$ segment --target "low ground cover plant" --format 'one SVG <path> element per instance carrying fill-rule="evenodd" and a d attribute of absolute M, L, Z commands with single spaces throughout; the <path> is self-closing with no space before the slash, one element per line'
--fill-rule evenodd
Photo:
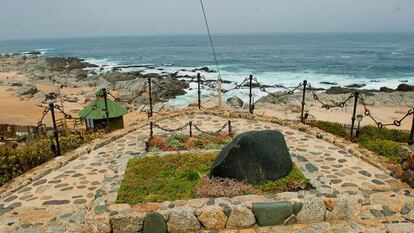
<path fill-rule="evenodd" d="M 186 153 L 184 154 L 173 154 L 162 156 L 157 156 L 131 159 L 128 164 L 121 186 L 118 192 L 118 203 L 127 203 L 132 205 L 138 203 L 183 200 L 198 198 L 232 197 L 247 194 L 260 194 L 275 193 L 287 191 L 296 191 L 310 188 L 309 182 L 296 166 L 289 175 L 279 180 L 261 185 L 255 186 L 242 182 L 230 179 L 223 179 L 209 178 L 210 168 L 218 153 L 208 153 L 202 154 Z"/>
<path fill-rule="evenodd" d="M 211 135 L 205 134 L 193 135 L 193 137 L 186 135 L 177 133 L 175 134 L 168 134 L 156 136 L 149 142 L 150 151 L 154 152 L 159 151 L 175 151 L 195 149 L 221 149 L 225 145 L 229 143 L 234 138 L 226 134 L 221 134 Z"/>
<path fill-rule="evenodd" d="M 389 159 L 390 161 L 395 162 L 399 162 L 399 157 L 398 153 L 401 146 L 406 144 L 409 137 L 409 133 L 404 131 L 394 129 L 380 128 L 373 126 L 365 126 L 360 129 L 360 135 L 358 139 L 359 145 Z M 317 127 L 325 131 L 347 139 L 349 139 L 349 131 L 343 126 L 341 124 L 321 121 L 317 121 L 315 122 L 311 122 L 310 125 Z"/>
<path fill-rule="evenodd" d="M 33 168 L 42 164 L 54 158 L 55 156 L 51 150 L 51 141 L 45 137 L 35 138 L 30 139 L 26 142 L 17 144 L 7 143 L 3 145 L 0 145 L 0 186 L 4 185 L 8 181 Z M 77 148 L 86 143 L 87 143 L 100 136 L 98 133 L 82 135 L 74 134 L 60 137 L 60 145 L 62 154 L 69 152 Z"/>

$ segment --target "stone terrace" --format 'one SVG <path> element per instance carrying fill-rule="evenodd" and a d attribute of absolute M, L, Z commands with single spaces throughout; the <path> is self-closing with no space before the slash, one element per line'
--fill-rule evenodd
<path fill-rule="evenodd" d="M 233 131 L 237 134 L 246 131 L 272 129 L 281 131 L 285 136 L 294 161 L 307 177 L 314 178 L 313 185 L 319 189 L 309 192 L 316 196 L 336 196 L 341 193 L 345 193 L 355 197 L 356 201 L 363 206 L 353 220 L 275 227 L 257 227 L 250 229 L 240 230 L 240 232 L 326 232 L 335 229 L 348 229 L 342 232 L 380 232 L 414 232 L 414 199 L 412 195 L 412 189 L 389 175 L 389 171 L 380 169 L 382 166 L 374 166 L 357 156 L 344 146 L 335 145 L 294 127 L 285 126 L 257 119 L 247 119 L 217 116 L 201 113 L 177 116 L 158 121 L 159 125 L 169 128 L 176 128 L 185 124 L 190 120 L 204 130 L 213 131 L 220 129 L 223 124 L 231 119 Z M 128 159 L 145 155 L 144 146 L 149 133 L 149 128 L 147 123 L 121 138 L 76 159 L 5 197 L 0 199 L 0 232 L 84 232 L 85 217 L 89 211 L 104 212 L 116 201 L 116 193 L 125 170 Z M 290 195 L 296 198 L 306 198 L 307 192 L 298 192 Z M 160 134 L 160 130 L 155 130 L 154 134 Z M 188 133 L 188 128 L 182 132 Z"/>

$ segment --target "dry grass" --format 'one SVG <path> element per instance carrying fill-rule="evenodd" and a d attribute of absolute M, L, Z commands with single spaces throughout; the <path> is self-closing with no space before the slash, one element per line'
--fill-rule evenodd
<path fill-rule="evenodd" d="M 195 195 L 199 198 L 208 198 L 229 197 L 233 197 L 254 192 L 254 187 L 246 182 L 241 182 L 236 180 L 225 178 L 210 178 L 206 175 L 201 176 L 201 182 L 196 186 L 194 188 Z"/>

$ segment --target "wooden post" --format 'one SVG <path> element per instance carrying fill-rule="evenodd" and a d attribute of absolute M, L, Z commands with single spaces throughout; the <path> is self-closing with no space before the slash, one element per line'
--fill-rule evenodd
<path fill-rule="evenodd" d="M 231 136 L 232 134 L 232 127 L 230 119 L 228 122 L 228 135 Z"/>
<path fill-rule="evenodd" d="M 191 138 L 193 135 L 192 131 L 192 127 L 193 125 L 191 120 L 189 123 L 189 133 Z"/>
<path fill-rule="evenodd" d="M 355 97 L 353 113 L 351 120 L 352 120 L 351 127 L 350 136 L 350 140 L 353 141 L 354 141 L 353 133 L 355 124 L 356 116 L 357 107 L 359 96 L 359 92 L 355 92 Z"/>

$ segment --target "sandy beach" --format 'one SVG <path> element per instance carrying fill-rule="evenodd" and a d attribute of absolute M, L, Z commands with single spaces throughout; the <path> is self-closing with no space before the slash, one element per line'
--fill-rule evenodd
<path fill-rule="evenodd" d="M 24 98 L 15 94 L 15 87 L 12 86 L 0 85 L 0 99 L 1 97 L 0 106 L 0 124 L 25 125 L 36 126 L 40 119 L 43 111 L 47 104 L 43 101 L 32 98 Z M 88 104 L 82 93 L 94 93 L 95 88 L 84 87 L 74 88 L 65 87 L 60 89 L 58 85 L 35 84 L 39 91 L 46 93 L 56 92 L 60 91 L 60 94 L 66 96 L 72 96 L 79 99 L 79 101 L 75 103 L 67 101 L 63 101 L 64 111 L 72 116 L 77 117 L 78 112 L 85 106 Z M 8 79 L 11 80 L 16 80 L 25 82 L 29 82 L 29 78 L 16 72 L 0 72 L 0 82 Z M 145 113 L 131 112 L 124 116 L 124 122 L 126 126 L 134 123 L 140 119 L 148 115 Z M 51 118 L 49 114 L 43 119 L 46 124 L 51 124 Z M 63 115 L 58 113 L 58 118 L 63 118 Z M 57 104 L 61 105 L 60 99 Z"/>

